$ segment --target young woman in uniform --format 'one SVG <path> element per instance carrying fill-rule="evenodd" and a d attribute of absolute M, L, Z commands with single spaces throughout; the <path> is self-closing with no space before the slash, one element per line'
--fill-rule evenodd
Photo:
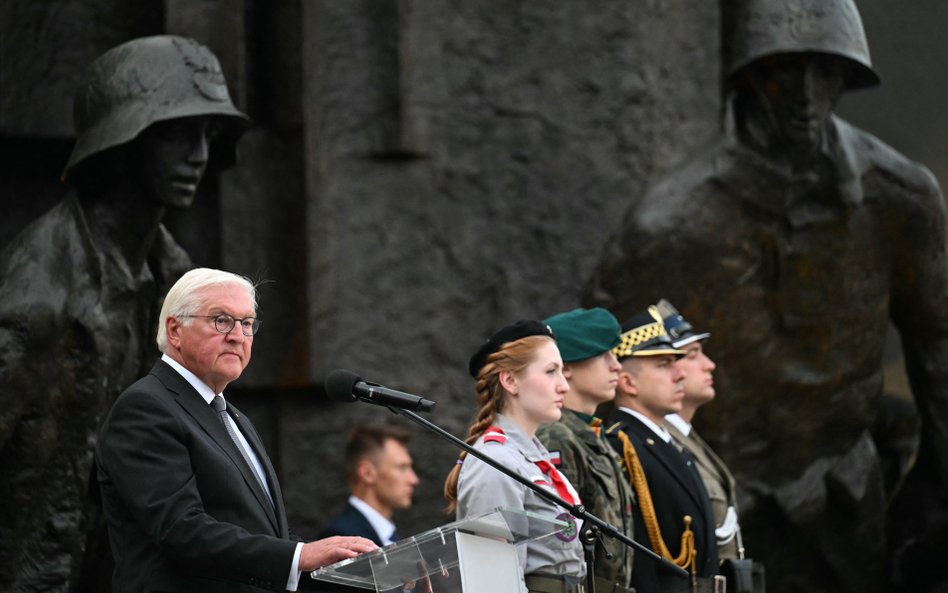
<path fill-rule="evenodd" d="M 497 331 L 470 359 L 469 372 L 476 380 L 478 412 L 466 439 L 473 447 L 573 504 L 580 503 L 575 490 L 551 462 L 549 453 L 535 436 L 538 426 L 559 420 L 568 384 L 562 373 L 563 364 L 551 330 L 539 321 L 520 321 Z M 528 543 L 520 548 L 520 560 L 525 576 L 525 590 L 547 593 L 582 593 L 585 570 L 582 545 L 577 536 L 579 526 L 565 509 L 548 501 L 526 487 L 475 457 L 462 452 L 445 485 L 445 495 L 458 520 L 487 513 L 501 506 L 515 508 L 566 521 L 571 526 L 561 532 Z"/>

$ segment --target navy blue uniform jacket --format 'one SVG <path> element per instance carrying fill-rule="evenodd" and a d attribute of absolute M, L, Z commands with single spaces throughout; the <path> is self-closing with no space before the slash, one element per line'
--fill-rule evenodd
<path fill-rule="evenodd" d="M 680 550 L 680 537 L 684 529 L 683 515 L 692 516 L 691 528 L 695 536 L 697 575 L 707 577 L 717 574 L 718 567 L 717 547 L 714 532 L 713 514 L 707 492 L 696 469 L 674 445 L 665 442 L 643 423 L 632 415 L 616 410 L 610 417 L 609 441 L 621 454 L 622 446 L 612 425 L 618 422 L 633 444 L 647 478 L 649 488 L 664 541 L 672 555 L 677 556 Z M 632 586 L 643 593 L 661 590 L 656 563 L 647 558 L 636 558 L 633 565 Z M 640 507 L 637 500 L 633 515 L 638 542 L 653 550 L 648 538 Z"/>

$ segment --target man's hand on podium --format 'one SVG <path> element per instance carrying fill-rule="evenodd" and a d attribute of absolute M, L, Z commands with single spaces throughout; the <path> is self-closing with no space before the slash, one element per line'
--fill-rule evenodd
<path fill-rule="evenodd" d="M 373 551 L 379 547 L 368 538 L 348 536 L 333 536 L 304 544 L 300 555 L 299 570 L 309 572 L 321 567 L 368 552 Z"/>

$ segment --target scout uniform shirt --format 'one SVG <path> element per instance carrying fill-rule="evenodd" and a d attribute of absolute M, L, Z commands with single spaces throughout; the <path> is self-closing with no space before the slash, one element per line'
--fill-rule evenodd
<path fill-rule="evenodd" d="M 485 514 L 499 507 L 510 507 L 565 521 L 572 524 L 577 523 L 565 509 L 550 502 L 471 454 L 464 459 L 458 480 L 458 500 L 456 518 L 460 520 Z M 555 488 L 549 476 L 541 471 L 536 462 L 550 462 L 549 453 L 536 438 L 531 438 L 510 418 L 497 413 L 493 427 L 501 430 L 489 430 L 476 441 L 473 447 L 527 479 L 564 498 Z M 518 555 L 525 574 L 541 573 L 582 577 L 586 575 L 583 551 L 578 535 L 580 524 L 566 533 L 556 533 L 518 547 Z M 579 501 L 574 489 L 566 482 L 577 505 Z"/>

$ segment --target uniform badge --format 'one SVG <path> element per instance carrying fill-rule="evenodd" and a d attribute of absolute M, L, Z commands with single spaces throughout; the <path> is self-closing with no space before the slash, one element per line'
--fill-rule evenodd
<path fill-rule="evenodd" d="M 568 524 L 562 530 L 555 533 L 555 536 L 562 541 L 569 542 L 575 540 L 578 534 L 576 522 L 575 518 L 568 513 L 561 513 L 554 518 L 565 522 Z"/>
<path fill-rule="evenodd" d="M 549 451 L 549 460 L 554 466 L 559 467 L 561 463 L 561 455 L 559 451 Z"/>
<path fill-rule="evenodd" d="M 490 426 L 485 432 L 483 436 L 483 443 L 493 442 L 497 442 L 504 444 L 508 438 L 502 429 L 496 426 Z"/>

